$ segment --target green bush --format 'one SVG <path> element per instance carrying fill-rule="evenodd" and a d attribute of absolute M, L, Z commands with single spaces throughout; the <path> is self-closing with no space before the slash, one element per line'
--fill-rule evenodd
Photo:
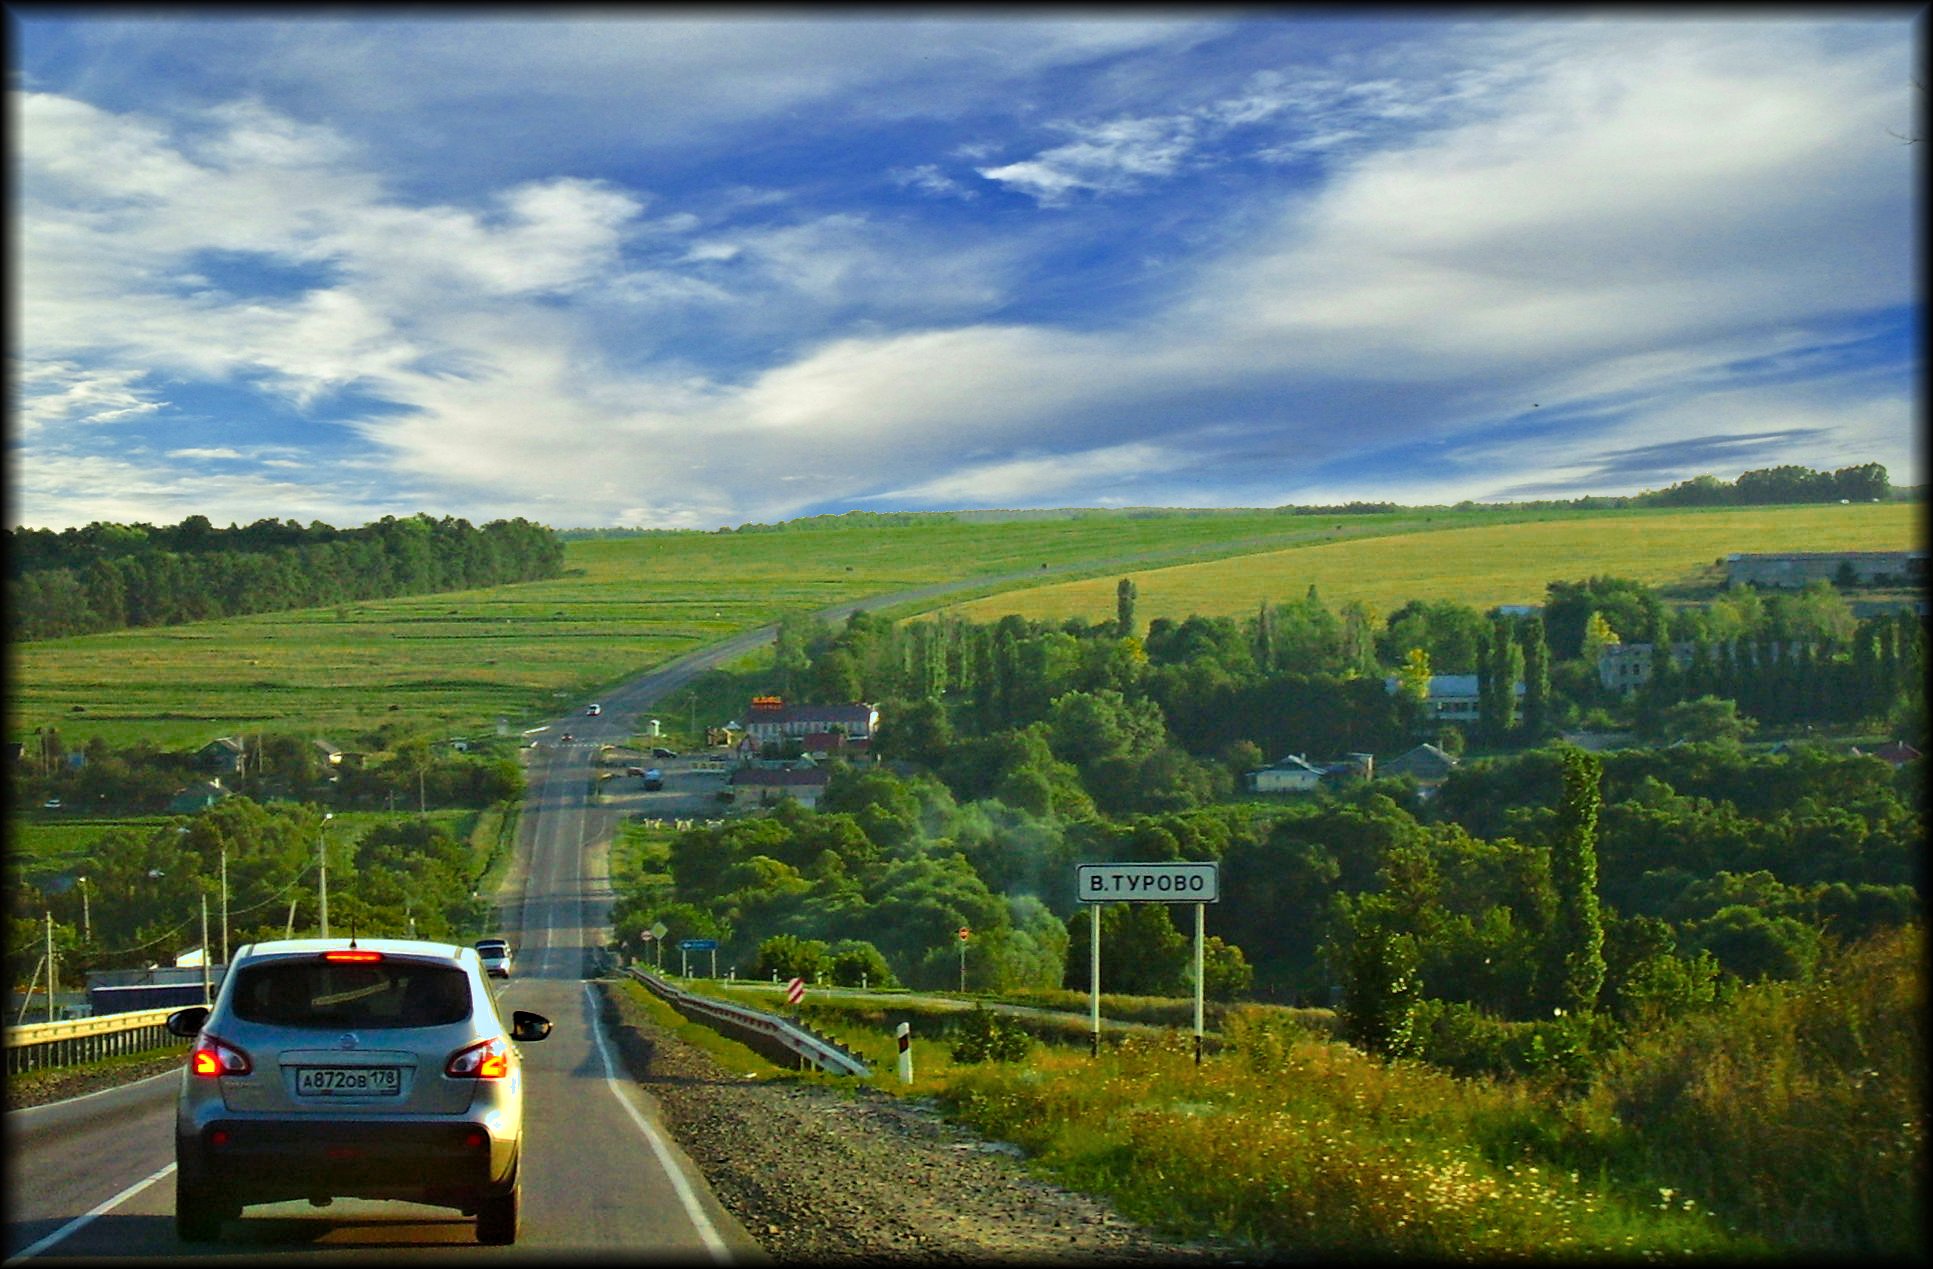
<path fill-rule="evenodd" d="M 1006 1062 L 1017 1061 L 1027 1056 L 1032 1044 L 1025 1029 L 1008 1019 L 994 1014 L 983 1007 L 977 1005 L 960 1023 L 959 1037 L 951 1049 L 951 1056 L 955 1062 L 974 1063 L 991 1060 Z"/>

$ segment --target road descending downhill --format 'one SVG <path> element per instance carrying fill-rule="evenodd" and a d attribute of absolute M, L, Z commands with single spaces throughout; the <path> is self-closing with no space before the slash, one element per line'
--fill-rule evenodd
<path fill-rule="evenodd" d="M 234 1253 L 390 1261 L 439 1254 L 468 1257 L 580 1252 L 599 1257 L 722 1263 L 766 1260 L 758 1244 L 721 1205 L 657 1120 L 655 1110 L 621 1065 L 603 1028 L 586 974 L 603 942 L 611 895 L 604 862 L 613 816 L 588 805 L 594 740 L 531 750 L 529 799 L 502 912 L 502 930 L 516 950 L 516 971 L 509 980 L 493 980 L 503 1009 L 529 1009 L 554 1020 L 546 1042 L 522 1046 L 527 1083 L 522 1232 L 513 1248 L 477 1247 L 474 1220 L 450 1208 L 344 1199 L 317 1208 L 304 1201 L 257 1205 L 223 1225 L 218 1242 L 189 1247 L 174 1236 L 173 1122 L 179 1075 L 153 1077 L 111 1092 L 7 1113 L 7 1260 L 127 1257 L 200 1259 Z M 607 718 L 580 722 L 612 729 Z"/>
<path fill-rule="evenodd" d="M 599 745 L 630 740 L 629 721 L 707 669 L 771 641 L 769 626 L 688 656 L 601 695 L 601 713 L 557 718 L 525 752 L 528 790 L 513 863 L 497 897 L 497 929 L 512 944 L 515 968 L 508 979 L 490 979 L 503 1011 L 529 1009 L 555 1023 L 545 1042 L 521 1046 L 526 1082 L 522 1233 L 513 1247 L 477 1246 L 474 1219 L 449 1208 L 341 1198 L 318 1208 L 303 1200 L 253 1206 L 221 1226 L 216 1243 L 185 1245 L 175 1236 L 173 1132 L 179 1069 L 7 1114 L 5 1262 L 119 1258 L 194 1261 L 229 1256 L 389 1263 L 424 1259 L 582 1256 L 599 1262 L 760 1263 L 773 1259 L 969 1260 L 1043 1256 L 1084 1260 L 1227 1257 L 1227 1251 L 1154 1239 L 1095 1200 L 1030 1178 L 1008 1148 L 976 1140 L 925 1112 L 870 1092 L 857 1100 L 824 1088 L 767 1086 L 727 1077 L 695 1051 L 617 1007 L 600 984 L 613 897 L 607 862 L 618 815 L 591 797 Z M 889 595 L 821 614 L 831 617 L 904 599 Z"/>

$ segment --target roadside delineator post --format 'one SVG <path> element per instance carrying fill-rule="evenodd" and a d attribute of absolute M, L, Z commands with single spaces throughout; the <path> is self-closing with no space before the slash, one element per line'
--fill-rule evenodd
<path fill-rule="evenodd" d="M 898 1049 L 898 1073 L 901 1084 L 911 1084 L 913 1079 L 912 1056 L 910 1050 L 910 1023 L 901 1022 L 896 1029 L 896 1034 Z"/>

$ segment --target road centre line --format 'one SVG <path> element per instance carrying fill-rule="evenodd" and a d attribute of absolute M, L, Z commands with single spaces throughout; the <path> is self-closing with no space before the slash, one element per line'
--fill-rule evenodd
<path fill-rule="evenodd" d="M 30 1258 L 63 1239 L 175 1171 L 177 1165 L 171 1161 L 161 1169 L 140 1180 L 7 1259 L 4 1263 L 9 1264 Z"/>
<path fill-rule="evenodd" d="M 615 1073 L 590 983 L 584 983 L 584 990 L 591 1009 L 591 1031 L 605 1069 L 607 1085 L 648 1141 L 670 1180 L 687 1214 L 715 1261 L 726 1264 L 731 1261 L 730 1250 L 704 1212 L 695 1192 L 661 1136 L 624 1093 Z"/>

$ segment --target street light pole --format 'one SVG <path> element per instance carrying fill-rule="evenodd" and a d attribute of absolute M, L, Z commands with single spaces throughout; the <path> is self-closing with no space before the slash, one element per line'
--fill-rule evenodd
<path fill-rule="evenodd" d="M 227 965 L 229 957 L 229 898 L 225 840 L 221 845 L 220 863 L 221 885 L 221 963 Z"/>

